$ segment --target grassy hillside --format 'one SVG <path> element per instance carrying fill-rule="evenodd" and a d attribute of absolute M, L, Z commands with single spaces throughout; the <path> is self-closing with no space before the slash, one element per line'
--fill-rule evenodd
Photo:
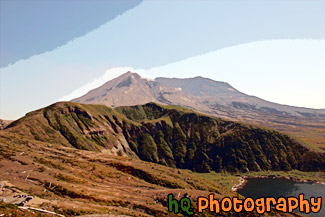
<path fill-rule="evenodd" d="M 141 106 L 127 107 L 122 107 L 115 109 L 130 119 L 141 123 L 141 126 L 135 127 L 131 125 L 121 126 L 124 130 L 124 134 L 132 150 L 143 160 L 155 162 L 173 167 L 184 168 L 199 172 L 219 171 L 227 171 L 231 172 L 244 171 L 275 170 L 289 170 L 293 169 L 308 170 L 325 170 L 324 154 L 315 153 L 310 151 L 294 140 L 287 136 L 276 131 L 263 129 L 247 125 L 202 115 L 189 110 L 166 106 L 162 106 L 152 103 Z"/>
<path fill-rule="evenodd" d="M 34 198 L 25 204 L 31 207 L 58 213 L 67 216 L 75 216 L 91 214 L 109 214 L 115 216 L 123 215 L 132 216 L 181 216 L 167 212 L 167 195 L 172 193 L 176 199 L 186 195 L 191 199 L 194 211 L 196 204 L 196 197 L 201 196 L 208 196 L 212 191 L 218 200 L 226 196 L 228 197 L 239 196 L 236 192 L 231 192 L 231 186 L 239 183 L 239 177 L 228 175 L 218 175 L 219 179 L 216 181 L 212 178 L 199 175 L 190 171 L 168 167 L 127 157 L 114 156 L 110 154 L 101 152 L 81 150 L 70 147 L 17 137 L 8 132 L 0 131 L 0 169 L 2 176 L 0 182 L 3 187 L 0 191 L 0 199 L 4 198 L 8 201 L 18 199 L 17 195 L 32 195 Z M 8 204 L 0 203 L 0 213 L 10 216 L 48 216 L 48 215 L 30 210 L 22 210 L 15 206 Z M 299 215 L 281 213 L 273 211 L 263 216 L 286 216 L 291 217 Z M 249 213 L 244 212 L 236 215 L 244 217 L 261 216 L 255 212 Z M 230 217 L 235 213 L 219 213 L 217 216 Z M 213 216 L 213 214 L 207 211 L 197 216 Z"/>
<path fill-rule="evenodd" d="M 120 157 L 105 153 L 90 151 L 86 151 L 38 141 L 22 139 L 8 140 L 7 136 L 0 130 L 0 170 L 6 180 L 0 179 L 0 183 L 5 186 L 0 195 L 8 200 L 14 198 L 14 195 L 32 195 L 36 197 L 26 204 L 70 216 L 85 214 L 98 213 L 124 214 L 134 216 L 169 216 L 166 206 L 167 194 L 183 195 L 186 193 L 194 198 L 200 195 L 207 195 L 211 192 L 215 192 L 217 198 L 221 198 L 225 195 L 233 196 L 237 195 L 227 187 L 199 177 L 189 172 L 171 168 L 126 157 Z M 0 204 L 0 210 L 7 207 Z"/>
<path fill-rule="evenodd" d="M 187 169 L 198 172 L 220 171 L 237 172 L 268 170 L 287 170 L 296 169 L 306 171 L 325 171 L 325 161 L 324 154 L 312 152 L 288 136 L 272 130 L 268 130 L 234 122 L 211 117 L 194 112 L 190 110 L 175 106 L 163 106 L 152 103 L 139 106 L 121 107 L 114 109 L 99 105 L 88 105 L 62 102 L 54 104 L 46 108 L 29 113 L 23 118 L 10 124 L 5 131 L 20 137 L 72 147 L 83 150 L 103 151 L 120 156 L 127 156 L 172 167 Z"/>
<path fill-rule="evenodd" d="M 212 191 L 217 199 L 236 196 L 236 192 L 231 191 L 232 186 L 239 183 L 239 176 L 234 176 L 227 172 L 270 170 L 287 170 L 293 168 L 304 170 L 323 170 L 324 166 L 323 155 L 309 151 L 298 143 L 286 136 L 277 132 L 258 128 L 210 117 L 177 106 L 163 106 L 151 103 L 146 105 L 113 109 L 103 106 L 61 102 L 30 113 L 9 125 L 5 130 L 0 130 L 0 170 L 3 175 L 0 181 L 3 187 L 0 193 L 0 199 L 4 198 L 8 201 L 20 200 L 16 195 L 34 195 L 33 199 L 27 202 L 29 206 L 39 208 L 69 216 L 108 213 L 115 215 L 146 216 L 175 216 L 167 211 L 167 194 L 172 193 L 177 199 L 187 194 L 191 199 L 195 210 L 197 196 L 207 196 Z M 8 215 L 15 212 L 16 207 L 0 203 L 0 211 Z M 264 216 L 297 216 L 272 211 Z M 19 210 L 19 215 L 28 216 L 35 211 Z M 237 216 L 260 216 L 254 213 L 241 213 Z M 218 216 L 233 216 L 232 212 L 218 214 Z M 203 173 L 211 170 L 225 172 L 221 173 Z M 200 216 L 209 216 L 213 213 L 205 212 Z"/>

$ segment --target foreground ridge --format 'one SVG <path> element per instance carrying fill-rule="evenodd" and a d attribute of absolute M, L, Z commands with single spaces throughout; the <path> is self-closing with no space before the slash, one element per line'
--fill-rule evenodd
<path fill-rule="evenodd" d="M 324 154 L 313 152 L 288 136 L 273 130 L 269 130 L 203 115 L 181 107 L 173 106 L 165 106 L 153 103 L 138 106 L 111 108 L 99 105 L 87 105 L 65 102 L 61 102 L 28 114 L 23 118 L 10 124 L 5 131 L 30 139 L 57 144 L 82 150 L 101 151 L 120 156 L 126 156 L 177 168 L 188 169 L 199 172 L 220 171 L 234 172 L 239 171 L 286 170 L 297 169 L 305 171 L 317 171 L 324 170 L 325 166 Z"/>

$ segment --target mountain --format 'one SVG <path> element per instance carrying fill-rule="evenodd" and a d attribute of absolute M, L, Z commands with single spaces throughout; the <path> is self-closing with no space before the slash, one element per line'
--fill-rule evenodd
<path fill-rule="evenodd" d="M 140 106 L 111 108 L 99 105 L 85 105 L 65 102 L 54 104 L 46 108 L 29 113 L 23 118 L 11 123 L 4 131 L 28 139 L 52 143 L 83 150 L 100 151 L 120 156 L 127 156 L 133 158 L 177 168 L 188 169 L 198 172 L 221 171 L 235 172 L 240 171 L 277 170 L 287 170 L 296 169 L 308 171 L 325 170 L 325 161 L 324 154 L 317 153 L 310 151 L 296 141 L 285 135 L 275 131 L 255 127 L 204 115 L 180 107 L 166 106 L 151 103 Z"/>
<path fill-rule="evenodd" d="M 67 216 L 76 216 L 108 213 L 113 216 L 179 216 L 167 211 L 167 195 L 171 193 L 176 199 L 186 194 L 193 202 L 193 209 L 196 209 L 196 197 L 213 193 L 217 198 L 241 196 L 231 190 L 232 185 L 239 183 L 239 177 L 226 173 L 215 173 L 203 174 L 195 172 L 222 171 L 235 172 L 239 171 L 280 170 L 297 169 L 307 171 L 325 170 L 325 154 L 311 151 L 293 139 L 276 131 L 264 129 L 197 113 L 189 109 L 176 106 L 169 106 L 150 103 L 143 105 L 112 108 L 101 105 L 82 104 L 69 102 L 60 102 L 29 113 L 22 118 L 13 122 L 0 132 L 0 171 L 6 179 L 1 181 L 0 200 L 40 209 L 25 213 L 22 208 L 16 215 L 23 216 L 38 216 L 39 212 L 54 212 Z M 0 211 L 8 215 L 14 210 L 18 210 L 18 206 L 0 202 Z M 273 211 L 263 216 L 298 216 L 300 215 Z M 216 214 L 206 211 L 201 216 L 231 216 L 232 212 Z M 262 216 L 254 212 L 242 212 L 237 216 Z M 310 173 L 314 176 L 324 176 L 316 173 Z"/>
<path fill-rule="evenodd" d="M 262 99 L 242 93 L 227 83 L 215 81 L 207 78 L 199 77 L 183 79 L 173 78 L 163 78 L 159 77 L 154 80 L 149 80 L 142 78 L 136 73 L 127 72 L 119 77 L 108 82 L 83 96 L 73 100 L 74 102 L 94 104 L 102 104 L 112 107 L 136 105 L 151 102 L 172 105 L 177 105 L 189 108 L 203 113 L 236 121 L 242 121 L 276 129 L 296 137 L 306 144 L 318 150 L 325 149 L 325 109 L 314 109 L 304 108 L 282 105 L 266 101 Z"/>
<path fill-rule="evenodd" d="M 159 97 L 160 85 L 156 82 L 141 78 L 138 74 L 129 72 L 127 73 L 106 83 L 106 84 L 89 92 L 88 94 L 72 101 L 83 103 L 96 104 L 100 104 L 105 105 L 110 107 L 114 107 L 122 105 L 133 105 L 144 104 L 150 102 L 158 102 L 157 98 Z"/>

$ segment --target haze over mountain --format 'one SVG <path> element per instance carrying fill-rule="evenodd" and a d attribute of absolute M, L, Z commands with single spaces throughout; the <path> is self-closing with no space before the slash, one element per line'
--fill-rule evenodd
<path fill-rule="evenodd" d="M 322 148 L 325 148 L 325 109 L 314 109 L 289 106 L 269 102 L 259 98 L 245 94 L 237 90 L 228 83 L 215 81 L 207 78 L 197 77 L 184 79 L 159 77 L 153 80 L 144 79 L 135 73 L 128 72 L 120 76 L 91 91 L 82 97 L 77 98 L 71 101 L 82 103 L 97 104 L 107 105 L 111 107 L 137 105 L 152 102 L 173 105 L 177 105 L 193 109 L 204 113 L 234 120 L 239 120 L 271 127 L 297 136 L 307 142 Z M 315 129 L 316 127 L 316 138 L 314 132 L 313 139 L 310 137 L 305 138 L 305 133 Z"/>

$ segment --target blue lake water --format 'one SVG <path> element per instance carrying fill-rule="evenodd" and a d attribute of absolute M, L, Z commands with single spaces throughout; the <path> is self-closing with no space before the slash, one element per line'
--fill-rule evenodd
<path fill-rule="evenodd" d="M 289 197 L 291 196 L 298 197 L 298 195 L 302 193 L 305 195 L 304 198 L 310 200 L 310 197 L 322 197 L 322 204 L 324 205 L 325 192 L 325 185 L 310 183 L 296 182 L 291 180 L 283 179 L 261 178 L 249 178 L 247 183 L 240 189 L 237 192 L 247 197 L 251 197 L 255 199 L 261 197 L 276 197 L 274 198 L 283 197 Z M 325 209 L 323 205 L 319 213 L 311 213 L 307 216 L 325 217 Z"/>

